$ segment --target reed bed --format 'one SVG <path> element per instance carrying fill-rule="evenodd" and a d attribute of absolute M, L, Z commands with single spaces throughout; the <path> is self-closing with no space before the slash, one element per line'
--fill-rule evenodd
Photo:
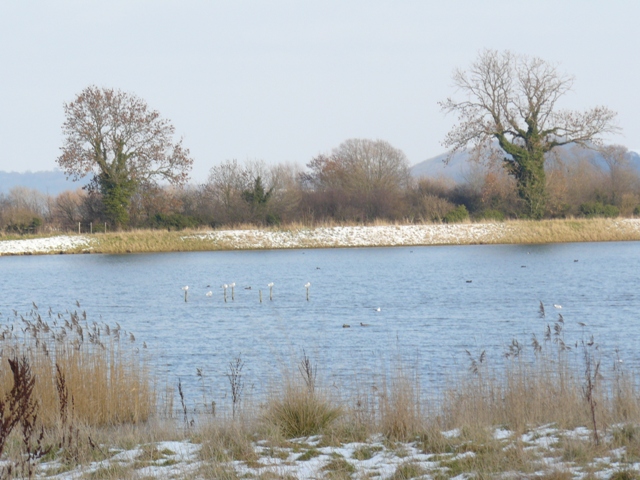
<path fill-rule="evenodd" d="M 36 305 L 25 315 L 15 312 L 0 331 L 0 405 L 4 428 L 11 413 L 9 406 L 15 396 L 15 361 L 27 363 L 34 381 L 31 399 L 15 401 L 24 414 L 0 451 L 4 459 L 22 466 L 21 477 L 32 477 L 35 463 L 56 459 L 59 471 L 113 458 L 112 448 L 136 450 L 135 462 L 103 465 L 92 478 L 137 478 L 136 470 L 163 461 L 168 465 L 174 461 L 166 448 L 155 447 L 163 441 L 176 440 L 198 445 L 198 461 L 186 478 L 237 478 L 267 467 L 265 458 L 302 462 L 323 456 L 324 449 L 356 442 L 350 459 L 335 455 L 320 468 L 325 478 L 353 478 L 357 473 L 352 463 L 368 460 L 382 451 L 400 461 L 393 475 L 384 478 L 412 478 L 423 475 L 442 479 L 463 474 L 487 479 L 508 471 L 539 478 L 565 478 L 569 468 L 593 469 L 597 458 L 611 456 L 611 451 L 623 452 L 620 462 L 631 468 L 640 457 L 640 393 L 637 386 L 637 372 L 626 371 L 616 356 L 604 357 L 595 339 L 582 336 L 578 341 L 565 339 L 562 317 L 528 339 L 515 339 L 504 348 L 503 356 L 466 353 L 468 370 L 451 373 L 451 384 L 437 391 L 424 387 L 414 370 L 400 364 L 373 379 L 360 379 L 361 385 L 327 387 L 317 365 L 304 352 L 265 398 L 251 404 L 243 397 L 245 377 L 242 358 L 231 361 L 227 372 L 219 372 L 228 378 L 227 405 L 202 405 L 198 410 L 165 408 L 156 401 L 155 380 L 139 340 L 117 326 L 91 322 L 80 308 L 58 313 L 41 313 Z M 558 466 L 540 466 L 540 451 L 534 451 L 534 440 L 521 440 L 526 436 L 544 435 L 550 427 L 558 437 L 547 454 L 557 459 Z M 433 457 L 428 465 L 407 457 L 409 450 Z M 34 424 L 28 446 L 18 425 L 25 422 Z M 514 440 L 507 444 L 495 436 L 496 429 L 508 430 Z M 183 404 L 200 397 L 200 392 L 180 392 Z M 583 428 L 587 436 L 577 437 L 560 433 Z M 288 478 L 285 470 L 268 478 Z"/>
<path fill-rule="evenodd" d="M 85 311 L 75 310 L 55 313 L 50 309 L 42 315 L 35 303 L 33 308 L 24 315 L 15 311 L 0 333 L 0 392 L 8 392 L 13 384 L 13 378 L 7 366 L 8 359 L 26 359 L 35 379 L 34 393 L 39 403 L 39 420 L 44 426 L 49 427 L 59 424 L 63 415 L 83 425 L 98 427 L 146 422 L 156 410 L 156 396 L 153 378 L 144 355 L 144 345 L 139 347 L 133 334 L 123 331 L 119 325 L 113 326 L 88 320 Z"/>

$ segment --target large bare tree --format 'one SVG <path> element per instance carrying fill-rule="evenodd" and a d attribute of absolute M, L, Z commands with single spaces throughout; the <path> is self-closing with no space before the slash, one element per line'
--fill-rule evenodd
<path fill-rule="evenodd" d="M 64 141 L 61 154 L 57 161 L 64 172 L 75 180 L 91 174 L 93 187 L 101 192 L 107 216 L 115 224 L 120 225 L 128 223 L 128 208 L 132 196 L 139 187 L 163 180 L 175 185 L 181 185 L 186 181 L 193 162 L 187 149 L 183 147 L 181 139 L 174 143 L 174 127 L 168 120 L 161 118 L 157 111 L 149 109 L 146 103 L 137 96 L 117 90 L 91 86 L 84 89 L 73 102 L 64 104 L 65 121 L 63 125 Z"/>
<path fill-rule="evenodd" d="M 453 83 L 463 98 L 459 99 L 449 98 L 440 104 L 444 112 L 457 114 L 458 122 L 448 134 L 443 142 L 452 154 L 470 147 L 476 156 L 480 156 L 495 150 L 496 142 L 503 160 L 503 166 L 517 181 L 518 194 L 525 203 L 528 215 L 533 218 L 541 218 L 545 212 L 545 155 L 558 146 L 576 143 L 588 148 L 601 143 L 601 135 L 618 131 L 613 121 L 616 113 L 605 107 L 599 106 L 583 112 L 559 109 L 556 104 L 572 88 L 574 77 L 560 73 L 555 66 L 539 58 L 517 55 L 507 51 L 483 50 L 468 71 L 456 70 L 453 75 Z"/>
<path fill-rule="evenodd" d="M 398 202 L 398 198 L 409 184 L 410 176 L 408 159 L 404 153 L 387 142 L 382 140 L 358 139 L 348 139 L 332 150 L 331 155 L 318 155 L 307 166 L 311 172 L 302 176 L 303 181 L 318 192 L 323 192 L 341 198 L 359 211 L 362 218 L 368 220 L 381 216 L 388 216 Z"/>

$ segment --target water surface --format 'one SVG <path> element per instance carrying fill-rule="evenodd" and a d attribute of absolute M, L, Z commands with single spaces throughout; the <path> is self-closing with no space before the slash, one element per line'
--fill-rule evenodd
<path fill-rule="evenodd" d="M 512 337 L 528 344 L 534 332 L 541 339 L 545 326 L 563 314 L 567 344 L 593 335 L 605 353 L 618 348 L 627 365 L 640 365 L 640 332 L 638 282 L 640 242 L 577 244 L 464 246 L 217 252 L 117 255 L 29 256 L 0 258 L 0 321 L 6 323 L 12 308 L 25 313 L 34 301 L 40 308 L 75 309 L 76 300 L 91 320 L 119 323 L 124 329 L 134 332 L 139 344 L 145 341 L 160 379 L 174 385 L 179 377 L 191 391 L 199 388 L 195 370 L 200 367 L 214 396 L 223 397 L 228 388 L 225 376 L 229 362 L 238 356 L 244 360 L 247 391 L 259 392 L 305 351 L 319 365 L 319 376 L 330 384 L 368 379 L 400 360 L 420 373 L 423 385 L 441 385 L 445 377 L 468 367 L 465 349 L 475 354 L 486 349 L 490 361 L 500 361 Z M 225 304 L 222 285 L 236 282 L 233 301 L 229 288 Z M 546 305 L 546 319 L 538 317 L 539 301 Z M 185 304 L 182 287 L 189 284 L 189 299 Z M 269 283 L 273 281 L 273 300 L 269 300 Z M 309 302 L 304 285 L 311 282 Z"/>

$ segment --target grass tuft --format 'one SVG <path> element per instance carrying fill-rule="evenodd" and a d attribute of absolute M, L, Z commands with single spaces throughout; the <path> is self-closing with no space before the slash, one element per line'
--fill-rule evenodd
<path fill-rule="evenodd" d="M 280 397 L 271 398 L 267 404 L 264 419 L 266 423 L 274 427 L 286 438 L 302 437 L 320 434 L 333 424 L 342 415 L 342 409 L 333 403 L 316 390 L 312 391 L 301 385 L 288 384 Z"/>

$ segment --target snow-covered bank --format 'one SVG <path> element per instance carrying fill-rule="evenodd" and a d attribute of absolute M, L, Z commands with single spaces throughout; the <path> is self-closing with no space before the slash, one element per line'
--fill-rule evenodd
<path fill-rule="evenodd" d="M 0 255 L 10 255 L 65 252 L 79 248 L 86 247 L 88 248 L 92 242 L 90 238 L 83 236 L 66 236 L 60 236 L 34 239 L 12 240 L 0 241 Z"/>
<path fill-rule="evenodd" d="M 272 249 L 405 246 L 530 243 L 544 243 L 640 240 L 640 219 L 566 219 L 568 220 L 516 221 L 492 223 L 362 226 L 347 226 L 304 228 L 215 230 L 192 233 L 159 230 L 122 232 L 89 236 L 63 236 L 24 240 L 0 240 L 0 255 L 95 252 L 100 253 L 137 253 L 219 250 Z"/>
<path fill-rule="evenodd" d="M 232 248 L 242 249 L 253 248 L 292 248 L 402 246 L 481 243 L 494 243 L 510 231 L 511 227 L 503 223 L 487 223 L 485 224 L 451 224 L 427 225 L 326 227 L 283 231 L 261 230 L 235 230 L 217 231 L 188 236 L 183 238 L 195 238 L 216 243 L 228 245 Z"/>

